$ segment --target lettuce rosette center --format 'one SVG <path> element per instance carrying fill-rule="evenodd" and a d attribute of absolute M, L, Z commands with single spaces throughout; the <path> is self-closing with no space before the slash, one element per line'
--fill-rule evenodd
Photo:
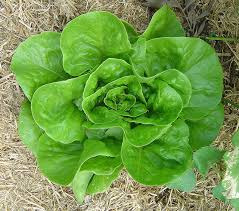
<path fill-rule="evenodd" d="M 124 130 L 126 138 L 130 143 L 136 146 L 142 146 L 150 143 L 158 136 L 176 120 L 182 110 L 184 101 L 190 100 L 191 90 L 190 82 L 183 74 L 176 70 L 169 70 L 162 72 L 159 76 L 152 79 L 141 81 L 133 74 L 133 71 L 130 65 L 121 59 L 114 59 L 112 58 L 105 61 L 92 73 L 86 83 L 83 95 L 82 107 L 89 120 L 97 125 L 98 128 L 120 127 Z M 147 136 L 142 135 L 148 130 L 155 130 Z M 139 135 L 137 139 L 133 138 L 137 135 Z M 178 93 L 182 93 L 182 96 Z"/>

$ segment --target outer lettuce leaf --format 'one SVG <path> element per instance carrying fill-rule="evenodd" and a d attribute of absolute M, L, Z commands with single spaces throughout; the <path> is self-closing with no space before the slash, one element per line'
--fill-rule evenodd
<path fill-rule="evenodd" d="M 73 190 L 74 193 L 78 202 L 81 203 L 85 200 L 84 199 L 85 194 L 91 194 L 91 195 L 102 192 L 106 191 L 117 177 L 118 177 L 120 172 L 122 168 L 122 164 L 116 168 L 114 170 L 112 174 L 103 175 L 103 174 L 98 175 L 94 174 L 90 171 L 78 171 L 74 179 L 72 184 Z"/>
<path fill-rule="evenodd" d="M 225 151 L 221 151 L 211 146 L 207 146 L 207 147 L 200 148 L 200 149 L 195 152 L 194 151 L 193 157 L 194 163 L 199 172 L 204 176 L 206 176 L 209 170 L 216 162 L 220 161 L 225 153 Z"/>
<path fill-rule="evenodd" d="M 63 80 L 67 79 L 69 76 L 64 71 L 62 64 L 62 53 L 60 49 L 60 33 L 54 32 L 43 32 L 43 33 L 36 35 L 30 37 L 19 45 L 14 54 L 12 60 L 11 64 L 11 68 L 12 72 L 16 75 L 16 78 L 24 93 L 29 100 L 31 100 L 32 96 L 36 89 L 45 84 L 56 81 Z"/>
<path fill-rule="evenodd" d="M 80 166 L 88 160 L 94 157 L 101 156 L 116 157 L 120 154 L 121 142 L 113 139 L 111 139 L 105 138 L 107 139 L 99 140 L 95 140 L 87 139 L 84 143 L 84 149 L 82 153 L 81 157 L 79 161 L 79 166 Z"/>
<path fill-rule="evenodd" d="M 90 159 L 85 162 L 81 167 L 81 171 L 88 171 L 92 172 L 97 175 L 110 175 L 114 172 L 116 168 L 120 166 L 122 162 L 121 161 L 121 157 L 119 156 L 115 157 L 97 156 L 95 157 Z"/>
<path fill-rule="evenodd" d="M 94 175 L 91 180 L 87 188 L 86 192 L 89 194 L 95 194 L 103 192 L 107 190 L 113 182 L 116 178 L 117 179 L 123 167 L 123 165 L 122 165 L 118 167 L 117 167 L 112 174 L 108 175 Z"/>
<path fill-rule="evenodd" d="M 168 184 L 167 183 L 167 187 L 171 188 L 172 189 L 176 189 L 185 192 L 192 192 L 196 185 L 196 176 L 193 170 L 190 168 L 181 176 L 177 178 Z"/>
<path fill-rule="evenodd" d="M 162 126 L 144 125 L 139 125 L 135 127 L 134 127 L 133 123 L 132 126 L 131 126 L 126 123 L 112 122 L 113 123 L 103 124 L 92 124 L 88 122 L 84 124 L 84 128 L 85 127 L 89 129 L 102 129 L 120 127 L 124 132 L 125 138 L 130 144 L 134 146 L 139 147 L 145 146 L 151 143 L 156 139 L 160 138 L 170 127 L 171 125 Z M 119 125 L 121 126 L 116 126 Z"/>
<path fill-rule="evenodd" d="M 87 124 L 83 124 L 86 125 L 86 134 L 89 140 L 90 139 L 98 139 L 100 140 L 109 137 L 113 138 L 117 140 L 122 141 L 123 139 L 123 131 L 122 129 L 118 127 L 106 129 L 102 129 L 94 128 L 96 129 L 91 128 L 87 128 Z"/>
<path fill-rule="evenodd" d="M 177 120 L 168 131 L 168 132 L 159 139 L 146 146 L 142 147 L 135 147 L 130 144 L 124 139 L 121 151 L 122 160 L 128 172 L 132 177 L 132 178 L 141 183 L 147 185 L 159 185 L 167 183 L 177 178 L 183 174 L 187 169 L 191 167 L 192 163 L 192 151 L 188 143 L 189 130 L 186 124 L 182 120 Z"/>
<path fill-rule="evenodd" d="M 127 32 L 130 43 L 132 43 L 136 42 L 139 36 L 139 33 L 137 32 L 136 31 L 132 25 L 127 22 L 123 20 L 121 20 L 124 25 L 125 28 Z"/>
<path fill-rule="evenodd" d="M 190 135 L 189 142 L 191 146 L 194 150 L 200 149 L 202 147 L 210 145 L 215 139 L 217 136 L 223 124 L 224 118 L 224 109 L 222 104 L 219 104 L 212 110 L 211 111 L 208 115 L 197 121 L 186 121 L 186 122 L 190 129 Z"/>
<path fill-rule="evenodd" d="M 68 144 L 64 144 L 55 141 L 50 138 L 45 134 L 40 137 L 38 145 L 37 158 L 38 165 L 42 173 L 46 176 L 53 182 L 63 185 L 68 185 L 73 179 L 77 171 L 79 166 L 79 162 L 83 149 L 83 144 L 80 142 L 75 142 Z"/>
<path fill-rule="evenodd" d="M 32 116 L 31 109 L 31 105 L 29 101 L 28 100 L 24 100 L 21 106 L 18 123 L 18 131 L 20 138 L 22 141 L 35 156 L 36 156 L 37 150 L 38 140 L 40 137 L 44 132 L 35 122 Z"/>
<path fill-rule="evenodd" d="M 121 159 L 119 158 L 121 145 L 121 142 L 116 140 L 110 139 L 105 139 L 101 141 L 97 140 L 87 140 L 84 144 L 84 149 L 78 164 L 79 166 L 78 170 L 72 182 L 73 191 L 78 201 L 78 202 L 82 203 L 88 186 L 91 182 L 95 175 L 98 175 L 102 177 L 105 175 L 108 175 L 108 180 L 112 182 L 114 177 L 109 176 L 109 175 L 114 174 L 115 170 L 121 165 Z"/>
<path fill-rule="evenodd" d="M 143 35 L 147 40 L 160 37 L 181 37 L 185 36 L 185 32 L 181 24 L 172 10 L 166 3 L 165 5 L 154 14 L 147 28 L 143 34 Z"/>
<path fill-rule="evenodd" d="M 78 171 L 72 183 L 72 186 L 73 192 L 77 200 L 80 204 L 83 203 L 85 194 L 90 181 L 92 179 L 93 175 L 93 173 L 88 171 Z"/>
<path fill-rule="evenodd" d="M 38 89 L 35 93 L 32 100 L 32 113 L 35 120 L 40 127 L 45 131 L 48 136 L 57 141 L 64 143 L 70 143 L 77 140 L 82 141 L 85 137 L 85 130 L 82 126 L 83 122 L 86 120 L 84 112 L 80 110 L 74 103 L 74 100 L 79 100 L 82 98 L 83 90 L 88 76 L 87 74 L 82 76 L 64 81 L 52 83 L 43 86 Z"/>
<path fill-rule="evenodd" d="M 38 145 L 37 158 L 38 164 L 40 168 L 44 175 L 48 177 L 53 182 L 63 185 L 67 185 L 71 183 L 76 174 L 80 169 L 83 163 L 92 158 L 98 156 L 104 156 L 115 157 L 119 156 L 120 152 L 121 142 L 113 139 L 102 139 L 104 140 L 89 139 L 85 140 L 84 143 L 78 141 L 68 144 L 64 144 L 55 141 L 51 139 L 45 134 L 40 137 Z"/>
<path fill-rule="evenodd" d="M 100 65 L 103 60 L 110 57 L 115 57 L 120 54 L 125 53 L 129 51 L 131 47 L 126 30 L 122 22 L 117 17 L 112 14 L 108 12 L 89 12 L 89 13 L 81 15 L 70 22 L 67 25 L 64 29 L 61 36 L 61 47 L 63 55 L 63 64 L 65 71 L 74 76 L 78 76 L 86 72 L 95 68 Z"/>

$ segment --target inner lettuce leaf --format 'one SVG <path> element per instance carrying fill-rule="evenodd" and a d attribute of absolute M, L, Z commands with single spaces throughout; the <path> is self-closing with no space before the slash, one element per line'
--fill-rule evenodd
<path fill-rule="evenodd" d="M 134 180 L 145 185 L 163 185 L 183 191 L 192 191 L 196 184 L 193 162 L 193 151 L 201 152 L 202 147 L 207 147 L 215 140 L 223 123 L 224 117 L 223 107 L 220 102 L 223 88 L 223 77 L 221 65 L 214 49 L 205 42 L 197 38 L 184 37 L 185 33 L 178 19 L 169 6 L 165 5 L 154 14 L 145 32 L 139 34 L 130 24 L 110 13 L 101 11 L 90 12 L 79 16 L 68 23 L 61 33 L 55 32 L 44 32 L 26 39 L 17 49 L 12 59 L 11 68 L 27 99 L 22 104 L 19 117 L 18 128 L 20 138 L 36 157 L 38 165 L 42 173 L 52 182 L 72 188 L 78 202 L 82 203 L 86 194 L 95 194 L 106 191 L 124 168 Z M 237 195 L 238 184 L 235 182 L 238 176 L 236 167 L 237 158 L 233 162 L 229 157 L 225 157 L 228 168 L 225 179 L 222 183 L 226 195 L 234 199 Z M 208 161 L 202 156 L 199 161 L 201 171 L 206 173 L 209 167 Z M 236 146 L 235 152 L 228 154 L 233 158 L 237 156 L 238 139 L 234 137 L 233 142 Z"/>

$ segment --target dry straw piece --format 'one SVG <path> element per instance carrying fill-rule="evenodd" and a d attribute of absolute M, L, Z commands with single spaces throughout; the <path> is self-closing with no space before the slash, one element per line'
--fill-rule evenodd
<path fill-rule="evenodd" d="M 212 197 L 211 190 L 221 178 L 219 171 L 222 165 L 217 165 L 206 178 L 201 178 L 198 174 L 198 182 L 195 191 L 191 193 L 184 193 L 163 187 L 145 187 L 134 182 L 124 171 L 108 192 L 91 197 L 86 197 L 85 203 L 81 206 L 77 204 L 70 189 L 57 186 L 51 183 L 41 175 L 32 156 L 20 141 L 17 132 L 17 118 L 23 95 L 13 76 L 10 71 L 9 66 L 13 52 L 19 43 L 31 35 L 43 31 L 60 31 L 67 22 L 78 15 L 93 10 L 103 10 L 110 11 L 134 25 L 140 31 L 144 30 L 149 20 L 149 10 L 143 6 L 139 0 L 57 0 L 48 1 L 42 0 L 0 0 L 0 7 L 0 210 L 87 210 L 91 211 L 104 210 L 207 210 L 232 210 L 227 206 Z M 237 1 L 229 0 L 221 0 L 216 3 L 215 8 L 208 18 L 210 30 L 222 35 L 238 36 L 238 16 L 233 12 Z M 216 47 L 225 68 L 225 98 L 239 104 L 239 87 L 231 79 L 233 74 L 238 76 L 238 65 L 239 46 L 228 44 Z M 228 104 L 226 108 L 225 124 L 215 144 L 220 148 L 231 149 L 230 141 L 231 135 L 239 126 L 239 111 Z M 199 6 L 203 7 L 209 0 L 199 1 Z"/>

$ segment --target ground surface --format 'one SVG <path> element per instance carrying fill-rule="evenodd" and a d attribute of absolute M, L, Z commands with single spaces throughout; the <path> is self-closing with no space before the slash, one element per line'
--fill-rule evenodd
<path fill-rule="evenodd" d="M 183 193 L 163 187 L 145 187 L 133 182 L 127 174 L 123 172 L 120 178 L 115 182 L 107 193 L 99 194 L 93 197 L 86 197 L 85 204 L 81 206 L 77 205 L 70 189 L 53 185 L 39 173 L 34 158 L 21 143 L 17 134 L 17 118 L 21 102 L 23 98 L 21 91 L 9 69 L 10 60 L 14 50 L 18 44 L 32 34 L 47 30 L 60 31 L 67 22 L 76 16 L 85 12 L 95 10 L 107 10 L 130 22 L 140 31 L 145 28 L 153 11 L 142 5 L 143 1 L 135 0 L 53 0 L 49 1 L 43 0 L 0 0 L 0 7 L 0 210 L 90 210 L 203 210 L 214 210 L 221 211 L 232 209 L 212 197 L 211 190 L 220 179 L 219 169 L 221 165 L 216 166 L 205 179 L 198 177 L 198 182 L 195 191 L 191 193 Z M 239 9 L 237 0 L 222 0 L 214 1 L 204 0 L 198 1 L 187 0 L 179 1 L 180 5 L 173 4 L 189 35 L 200 36 L 204 37 L 214 35 L 229 37 L 239 37 Z M 217 50 L 224 68 L 225 86 L 224 98 L 239 104 L 239 45 L 234 42 L 209 41 Z M 225 103 L 225 123 L 216 142 L 217 147 L 230 149 L 230 141 L 231 135 L 239 126 L 239 111 L 229 103 Z M 194 5 L 190 3 L 198 2 Z"/>

